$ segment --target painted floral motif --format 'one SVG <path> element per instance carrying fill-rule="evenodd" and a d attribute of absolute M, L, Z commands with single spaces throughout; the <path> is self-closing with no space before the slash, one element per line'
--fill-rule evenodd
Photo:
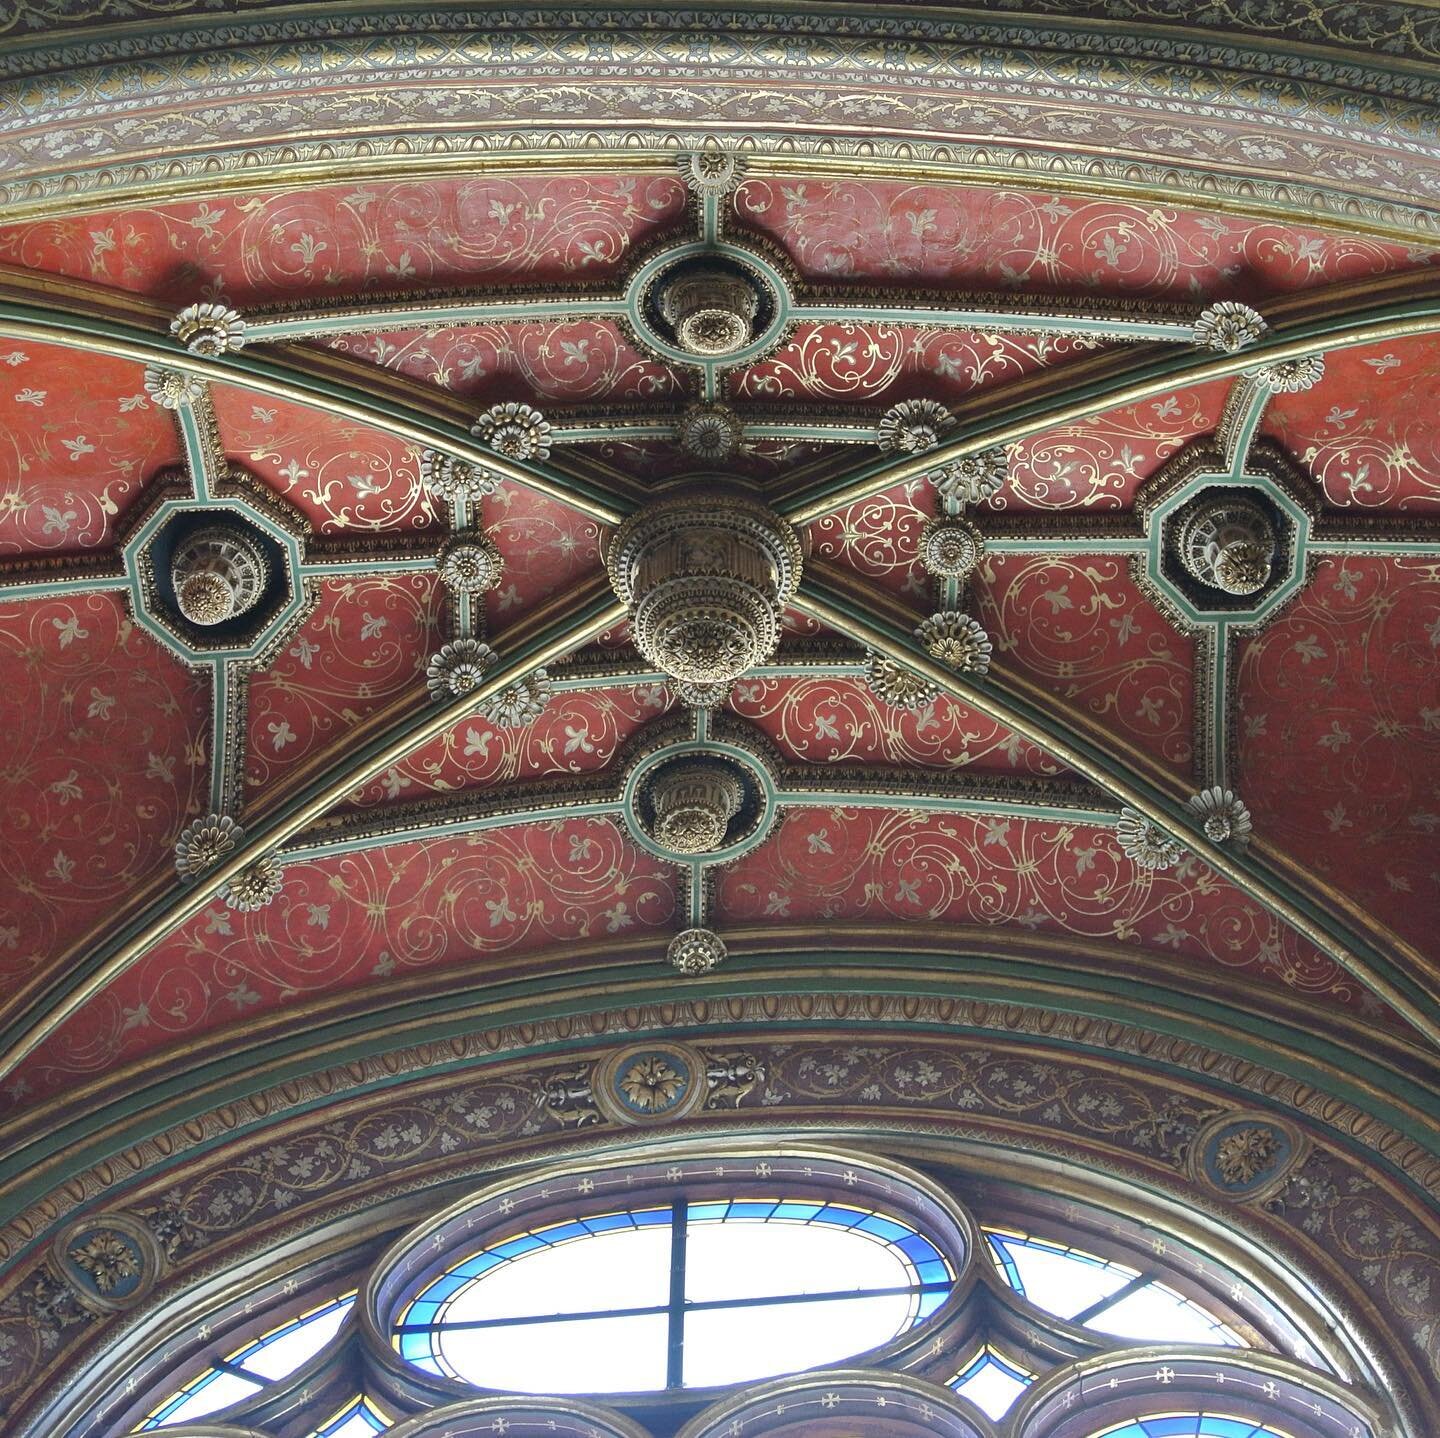
<path fill-rule="evenodd" d="M 423 573 L 323 580 L 316 608 L 272 663 L 249 680 L 245 782 L 250 800 L 338 742 L 352 742 L 359 725 L 381 711 L 424 693 L 424 661 L 439 632 L 445 594 L 433 575 Z"/>
<path fill-rule="evenodd" d="M 271 399 L 224 384 L 213 386 L 215 409 L 227 454 L 301 510 L 322 535 L 389 529 L 428 529 L 438 522 L 434 504 L 421 482 L 421 458 L 410 445 L 373 428 L 302 405 Z"/>
<path fill-rule="evenodd" d="M 930 587 L 920 559 L 921 535 L 936 506 L 935 490 L 927 481 L 915 479 L 820 519 L 810 529 L 815 558 L 837 562 L 909 600 L 919 610 L 930 604 Z"/>
<path fill-rule="evenodd" d="M 180 463 L 178 440 L 172 419 L 147 392 L 142 365 L 88 353 L 80 364 L 77 351 L 56 346 L 0 340 L 0 554 L 36 551 L 59 553 L 106 546 L 113 541 L 114 523 L 158 469 Z"/>
<path fill-rule="evenodd" d="M 181 1033 L 190 1043 L 217 1029 L 310 998 L 360 986 L 370 991 L 392 979 L 411 992 L 424 973 L 465 962 L 495 979 L 506 970 L 538 975 L 535 951 L 551 950 L 562 965 L 572 963 L 574 941 L 620 937 L 670 924 L 676 900 L 674 869 L 638 851 L 607 819 L 564 819 L 463 837 L 436 839 L 285 865 L 283 899 L 253 914 L 237 913 L 218 900 L 148 954 L 32 1056 L 5 1086 L 9 1096 L 29 1100 L 68 1082 L 163 1047 Z"/>
<path fill-rule="evenodd" d="M 994 670 L 1022 678 L 1085 712 L 1108 731 L 1188 778 L 1193 748 L 1192 684 L 1193 642 L 1177 632 L 1134 585 L 1126 559 L 1099 556 L 1067 557 L 988 554 L 977 572 L 974 604 L 994 646 Z"/>
<path fill-rule="evenodd" d="M 688 1083 L 687 1077 L 675 1068 L 666 1055 L 652 1054 L 640 1058 L 619 1078 L 618 1085 L 624 1096 L 634 1108 L 647 1113 L 658 1113 L 672 1107 L 684 1093 Z"/>
<path fill-rule="evenodd" d="M 1429 952 L 1440 907 L 1440 580 L 1432 562 L 1349 557 L 1319 560 L 1311 584 L 1277 622 L 1242 646 L 1236 676 L 1238 766 L 1231 778 L 1250 809 L 1257 834 L 1291 853 L 1384 923 Z"/>
<path fill-rule="evenodd" d="M 495 495 L 483 500 L 482 525 L 505 557 L 504 573 L 498 586 L 486 595 L 487 614 L 492 634 L 499 635 L 547 598 L 571 588 L 600 565 L 600 530 L 596 523 L 561 504 L 531 490 L 504 484 Z"/>
<path fill-rule="evenodd" d="M 1221 380 L 1107 412 L 1030 437 L 1011 446 L 1008 478 L 1005 488 L 989 503 L 988 508 L 1031 510 L 1086 509 L 1128 509 L 1138 485 L 1187 442 L 1216 429 L 1229 387 Z"/>
<path fill-rule="evenodd" d="M 1065 771 L 1035 748 L 995 722 L 942 696 L 914 712 L 885 707 L 860 678 L 746 678 L 735 684 L 731 708 L 763 731 L 787 757 L 806 763 L 871 763 L 1055 776 Z"/>
<path fill-rule="evenodd" d="M 865 279 L 890 282 L 903 273 L 912 283 L 1038 293 L 1080 287 L 1106 294 L 1202 299 L 1251 299 L 1413 266 L 1422 257 L 1402 246 L 1291 226 L 1186 210 L 1043 193 L 886 181 L 829 181 L 750 178 L 742 184 L 733 203 L 741 219 L 785 245 L 808 278 L 844 282 Z"/>
<path fill-rule="evenodd" d="M 640 727 L 666 714 L 675 702 L 667 685 L 657 683 L 554 694 L 540 717 L 522 730 L 493 725 L 478 715 L 455 726 L 442 739 L 420 749 L 354 796 L 356 802 L 366 807 L 394 800 L 413 802 L 429 793 L 471 788 L 478 789 L 558 775 L 576 775 L 603 769 L 613 762 L 621 745 Z"/>
<path fill-rule="evenodd" d="M 839 807 L 787 809 L 770 841 L 723 871 L 717 882 L 717 923 L 902 920 L 1019 926 L 1036 931 L 1107 938 L 1172 953 L 1189 964 L 1229 970 L 1345 1004 L 1363 1004 L 1363 990 L 1344 971 L 1189 856 L 1166 872 L 1137 867 L 1120 852 L 1113 831 L 1067 821 L 870 811 Z"/>
<path fill-rule="evenodd" d="M 1220 1139 L 1215 1148 L 1215 1167 L 1225 1183 L 1234 1186 L 1246 1186 L 1269 1169 L 1279 1150 L 1279 1141 L 1273 1128 L 1258 1126 L 1236 1128 Z"/>
<path fill-rule="evenodd" d="M 881 405 L 920 399 L 954 400 L 1049 366 L 1059 365 L 1101 345 L 1085 336 L 1061 337 L 972 332 L 932 326 L 832 322 L 800 324 L 791 339 L 772 356 L 739 372 L 731 381 L 731 391 L 738 399 L 773 400 L 799 399 L 871 401 Z"/>
<path fill-rule="evenodd" d="M 0 968 L 12 999 L 23 980 L 40 977 L 71 942 L 147 895 L 155 886 L 175 884 L 173 845 L 180 830 L 208 804 L 209 684 L 203 676 L 186 669 L 132 622 L 120 597 L 104 594 L 66 600 L 0 604 L 0 731 L 6 736 L 0 779 L 7 800 L 0 809 Z"/>
<path fill-rule="evenodd" d="M 686 391 L 680 373 L 638 353 L 608 319 L 583 319 L 407 330 L 387 330 L 378 334 L 341 336 L 329 342 L 332 349 L 387 367 L 479 403 L 508 398 L 518 393 L 571 403 L 600 400 L 631 402 L 673 402 Z"/>
<path fill-rule="evenodd" d="M 1440 349 L 1428 335 L 1328 353 L 1323 378 L 1309 390 L 1277 395 L 1266 410 L 1262 429 L 1285 445 L 1316 476 L 1328 504 L 1363 509 L 1394 508 L 1432 516 L 1440 505 Z"/>
<path fill-rule="evenodd" d="M 0 259 L 36 270 L 73 276 L 179 303 L 222 298 L 241 309 L 301 295 L 336 296 L 368 290 L 383 292 L 485 280 L 536 283 L 563 277 L 592 281 L 613 274 L 635 244 L 669 228 L 682 212 L 686 194 L 678 176 L 629 177 L 589 176 L 520 177 L 487 176 L 466 179 L 349 184 L 89 213 L 83 216 L 0 227 Z"/>

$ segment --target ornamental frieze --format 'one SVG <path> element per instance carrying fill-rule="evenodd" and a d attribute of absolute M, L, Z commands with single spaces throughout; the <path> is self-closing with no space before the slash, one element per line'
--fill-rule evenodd
<path fill-rule="evenodd" d="M 1195 1154 L 1205 1135 L 1268 1123 L 1285 1130 L 1268 1108 L 1251 1116 L 1219 1087 L 1116 1072 L 1112 1064 L 1004 1040 L 822 1038 L 719 1044 L 658 1039 L 545 1066 L 500 1067 L 468 1080 L 444 1074 L 388 1090 L 373 1104 L 336 1118 L 323 1111 L 283 1135 L 231 1143 L 194 1164 L 109 1196 L 106 1209 L 67 1227 L 82 1255 L 104 1232 L 143 1223 L 158 1256 L 165 1226 L 173 1268 L 190 1282 L 338 1212 L 362 1212 L 380 1196 L 484 1172 L 499 1160 L 594 1150 L 643 1125 L 696 1134 L 796 1125 L 850 1133 L 895 1130 L 949 1142 L 1014 1144 L 1101 1172 L 1157 1185 L 1199 1210 L 1225 1211 L 1227 1221 L 1304 1256 L 1338 1294 L 1365 1295 L 1402 1331 L 1395 1336 L 1440 1381 L 1440 1338 L 1427 1322 L 1427 1292 L 1440 1281 L 1440 1242 L 1422 1215 L 1340 1150 L 1315 1142 L 1262 1204 L 1218 1197 L 1209 1173 L 1262 1173 L 1276 1156 L 1248 1141 Z M 42 1250 L 16 1269 L 0 1309 L 0 1374 L 11 1400 L 58 1362 L 76 1362 L 75 1339 L 100 1331 L 81 1295 Z M 108 1246 L 90 1256 L 94 1273 L 120 1274 Z M 1196 1161 L 1207 1167 L 1205 1184 L 1189 1177 Z"/>

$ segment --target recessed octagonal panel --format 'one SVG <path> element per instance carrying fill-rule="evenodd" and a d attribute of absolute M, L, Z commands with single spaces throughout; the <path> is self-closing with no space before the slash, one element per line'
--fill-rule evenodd
<path fill-rule="evenodd" d="M 174 486 L 162 489 L 125 538 L 123 553 L 135 620 L 187 663 L 259 659 L 293 629 L 314 601 L 299 573 L 303 557 L 304 524 L 270 505 L 253 504 L 237 486 L 217 497 L 198 499 Z M 219 535 L 228 535 L 250 561 L 249 585 L 243 608 L 212 623 L 196 622 L 194 604 L 185 604 L 176 586 L 186 581 L 177 568 L 193 567 L 193 556 Z"/>

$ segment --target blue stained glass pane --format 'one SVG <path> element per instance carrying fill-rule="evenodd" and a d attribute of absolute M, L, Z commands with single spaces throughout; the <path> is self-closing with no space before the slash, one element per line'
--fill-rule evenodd
<path fill-rule="evenodd" d="M 731 1203 L 728 1218 L 755 1218 L 764 1219 L 769 1217 L 773 1212 L 776 1206 L 774 1202 L 752 1202 L 747 1201 Z"/>
<path fill-rule="evenodd" d="M 432 1361 L 431 1336 L 427 1333 L 408 1333 L 400 1335 L 400 1354 L 408 1361 L 417 1362 Z"/>
<path fill-rule="evenodd" d="M 690 1204 L 688 1210 L 688 1219 L 692 1222 L 706 1222 L 723 1220 L 730 1207 L 728 1202 L 708 1202 Z"/>
<path fill-rule="evenodd" d="M 1198 1432 L 1200 1420 L 1198 1415 L 1181 1415 L 1146 1419 L 1144 1425 L 1148 1433 L 1148 1438 L 1195 1438 Z"/>
<path fill-rule="evenodd" d="M 983 1349 L 961 1374 L 951 1381 L 949 1386 L 998 1422 L 1033 1381 L 1033 1376 L 1009 1363 L 988 1347 Z"/>
<path fill-rule="evenodd" d="M 1206 1438 L 1264 1438 L 1264 1430 L 1249 1421 L 1221 1417 L 1207 1416 L 1203 1421 L 1207 1425 L 1202 1431 Z"/>
<path fill-rule="evenodd" d="M 636 1226 L 670 1225 L 672 1219 L 672 1211 L 669 1207 L 661 1209 L 635 1211 L 632 1216 Z"/>
<path fill-rule="evenodd" d="M 600 1232 L 633 1226 L 633 1219 L 629 1213 L 613 1213 L 587 1217 L 581 1221 L 584 1227 L 590 1232 Z"/>
<path fill-rule="evenodd" d="M 897 1246 L 917 1263 L 936 1260 L 939 1256 L 937 1251 L 932 1244 L 920 1236 L 912 1233 L 907 1237 L 898 1242 Z"/>
<path fill-rule="evenodd" d="M 877 1215 L 869 1215 L 856 1226 L 866 1232 L 871 1233 L 890 1241 L 896 1241 L 904 1239 L 911 1235 L 911 1231 L 903 1225 Z"/>
<path fill-rule="evenodd" d="M 531 1251 L 546 1246 L 545 1240 L 535 1236 L 527 1234 L 495 1246 L 492 1252 L 503 1258 L 514 1258 Z"/>
<path fill-rule="evenodd" d="M 489 1251 L 476 1255 L 455 1267 L 452 1272 L 465 1277 L 477 1277 L 482 1273 L 500 1264 L 504 1260 Z"/>
<path fill-rule="evenodd" d="M 932 1292 L 921 1294 L 918 1299 L 916 1321 L 927 1317 L 941 1306 L 949 1296 L 948 1292 Z"/>
<path fill-rule="evenodd" d="M 823 1206 L 818 1203 L 810 1203 L 787 1201 L 776 1205 L 774 1217 L 780 1219 L 804 1221 L 813 1219 Z"/>
<path fill-rule="evenodd" d="M 856 1210 L 838 1207 L 833 1205 L 826 1205 L 817 1215 L 815 1221 L 842 1227 L 853 1227 L 864 1216 Z"/>
<path fill-rule="evenodd" d="M 576 1239 L 587 1235 L 590 1231 L 578 1221 L 559 1225 L 553 1229 L 546 1230 L 544 1240 L 552 1245 Z"/>
<path fill-rule="evenodd" d="M 917 1272 L 920 1282 L 925 1284 L 945 1282 L 949 1280 L 950 1274 L 948 1266 L 942 1261 L 937 1260 L 933 1262 L 925 1262 L 917 1265 Z"/>

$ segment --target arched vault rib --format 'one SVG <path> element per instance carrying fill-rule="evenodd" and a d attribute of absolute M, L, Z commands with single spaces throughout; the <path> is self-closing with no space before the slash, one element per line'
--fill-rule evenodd
<path fill-rule="evenodd" d="M 905 638 L 811 581 L 799 605 L 819 621 L 897 659 L 971 706 L 1030 740 L 1171 832 L 1226 878 L 1334 958 L 1430 1039 L 1440 1045 L 1440 1011 L 1435 997 L 1405 969 L 1423 972 L 1418 954 L 1399 944 L 1400 964 L 1292 890 L 1278 877 L 1211 845 L 1180 816 L 1179 805 L 1133 774 L 1128 766 L 1022 699 L 969 685 L 934 664 Z M 111 943 L 65 968 L 65 978 L 51 984 L 47 1008 L 0 1031 L 0 1073 L 5 1072 L 167 931 L 201 909 L 225 883 L 411 750 L 428 741 L 534 667 L 554 662 L 622 619 L 625 611 L 592 585 L 577 601 L 574 621 L 560 621 L 513 656 L 479 690 L 448 707 L 409 717 L 365 746 L 350 765 L 330 769 L 252 831 L 236 856 L 177 897 L 151 906 Z M 1271 342 L 1233 357 L 1170 353 L 1137 366 L 1124 358 L 1112 376 L 1093 380 L 1058 406 L 1033 400 L 1034 386 L 1020 385 L 1026 396 L 940 449 L 917 458 L 868 466 L 819 500 L 796 495 L 786 507 L 792 518 L 811 518 L 922 472 L 940 461 L 1174 388 L 1317 351 L 1440 330 L 1440 297 L 1433 280 L 1380 285 L 1385 301 L 1334 309 L 1320 317 L 1296 300 L 1304 319 L 1280 326 Z M 0 299 L 0 334 L 178 368 L 355 418 L 418 444 L 437 443 L 613 524 L 624 511 L 618 503 L 578 497 L 556 482 L 457 437 L 458 428 L 412 406 L 377 401 L 354 385 L 318 378 L 281 361 L 241 354 L 218 361 L 193 356 L 170 340 L 107 319 L 90 321 L 72 311 Z M 991 402 L 981 399 L 960 410 L 962 429 Z"/>
<path fill-rule="evenodd" d="M 953 407 L 953 436 L 931 451 L 897 458 L 889 456 L 858 466 L 839 476 L 773 492 L 771 502 L 793 524 L 807 524 L 906 481 L 919 479 L 955 459 L 1083 420 L 1110 409 L 1137 404 L 1181 388 L 1234 377 L 1252 369 L 1325 352 L 1435 332 L 1440 326 L 1440 290 L 1433 276 L 1406 274 L 1392 280 L 1328 292 L 1324 309 L 1312 294 L 1265 308 L 1272 327 L 1259 343 L 1236 354 L 1151 347 L 1117 355 L 1112 369 L 1073 386 L 1064 384 L 1063 373 L 1041 371 L 1007 388 L 1011 399 L 989 392 L 975 394 Z"/>
<path fill-rule="evenodd" d="M 1023 699 L 971 682 L 931 659 L 908 634 L 859 610 L 812 575 L 806 576 L 792 603 L 801 613 L 910 669 L 947 694 L 1011 729 L 1104 790 L 1113 800 L 1142 814 L 1167 832 L 1228 881 L 1264 906 L 1327 954 L 1405 1018 L 1430 1041 L 1440 1046 L 1440 1000 L 1413 975 L 1426 971 L 1421 955 L 1397 939 L 1400 963 L 1359 937 L 1338 919 L 1294 892 L 1284 881 L 1257 863 L 1210 841 L 1175 800 L 1137 776 L 1098 746 Z"/>

